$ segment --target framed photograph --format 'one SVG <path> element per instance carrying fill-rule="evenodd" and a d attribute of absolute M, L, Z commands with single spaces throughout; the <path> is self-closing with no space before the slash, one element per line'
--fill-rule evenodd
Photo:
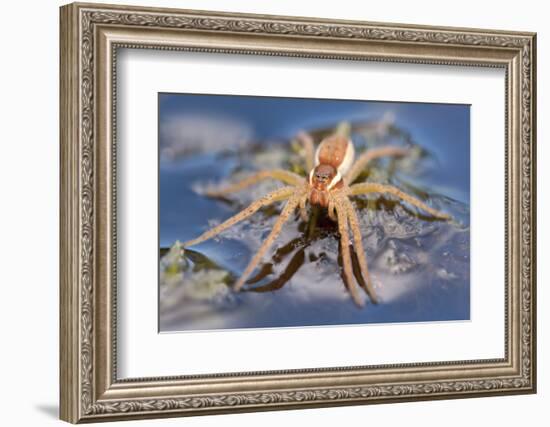
<path fill-rule="evenodd" d="M 61 217 L 60 350 L 61 418 L 71 423 L 526 393 L 536 392 L 536 233 L 535 130 L 536 38 L 534 33 L 422 26 L 72 3 L 61 8 L 60 132 L 61 136 Z"/>

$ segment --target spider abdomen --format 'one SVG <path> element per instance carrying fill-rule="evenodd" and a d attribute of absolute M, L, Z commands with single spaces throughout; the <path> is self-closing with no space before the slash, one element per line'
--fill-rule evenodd
<path fill-rule="evenodd" d="M 343 176 L 350 168 L 353 162 L 355 154 L 353 144 L 349 138 L 339 135 L 334 135 L 324 139 L 317 149 L 315 157 L 315 165 L 317 166 L 323 164 L 332 166 Z"/>

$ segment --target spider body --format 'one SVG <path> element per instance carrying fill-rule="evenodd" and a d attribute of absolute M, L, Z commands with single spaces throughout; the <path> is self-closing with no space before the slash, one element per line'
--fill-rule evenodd
<path fill-rule="evenodd" d="M 283 226 L 291 217 L 295 210 L 299 209 L 301 217 L 305 222 L 309 216 L 307 205 L 317 205 L 328 209 L 328 216 L 337 223 L 341 241 L 341 248 L 344 277 L 353 300 L 359 306 L 363 306 L 365 302 L 353 280 L 350 247 L 350 228 L 362 278 L 365 284 L 365 291 L 374 303 L 378 301 L 369 276 L 365 252 L 363 247 L 358 216 L 349 197 L 372 193 L 389 194 L 427 212 L 436 218 L 447 219 L 451 217 L 428 206 L 419 200 L 390 185 L 369 182 L 365 183 L 353 184 L 370 161 L 382 157 L 390 156 L 395 157 L 405 156 L 409 150 L 401 147 L 389 146 L 381 147 L 363 152 L 354 163 L 355 151 L 350 136 L 350 124 L 342 123 L 337 128 L 334 134 L 324 139 L 315 151 L 313 139 L 307 133 L 300 133 L 297 137 L 304 149 L 306 170 L 310 171 L 306 178 L 291 172 L 279 169 L 261 171 L 222 189 L 208 192 L 209 196 L 215 197 L 242 190 L 264 179 L 274 179 L 288 185 L 269 193 L 250 204 L 247 208 L 196 238 L 183 244 L 184 248 L 211 238 L 250 216 L 263 207 L 286 199 L 286 203 L 271 231 L 234 286 L 236 292 L 241 289 L 280 233 Z"/>
<path fill-rule="evenodd" d="M 309 175 L 310 194 L 309 200 L 312 205 L 318 205 L 327 208 L 329 203 L 329 192 L 334 189 L 341 189 L 343 186 L 343 175 L 349 170 L 354 158 L 354 148 L 351 140 L 343 136 L 337 134 L 323 140 L 317 149 L 315 155 L 315 166 L 311 171 Z"/>

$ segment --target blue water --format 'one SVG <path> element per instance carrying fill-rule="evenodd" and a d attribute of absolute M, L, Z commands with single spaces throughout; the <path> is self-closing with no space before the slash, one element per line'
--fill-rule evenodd
<path fill-rule="evenodd" d="M 423 154 L 413 162 L 376 162 L 368 171 L 367 180 L 388 182 L 454 216 L 451 222 L 432 221 L 425 215 L 417 215 L 417 211 L 390 198 L 356 202 L 370 269 L 381 304 L 359 308 L 354 305 L 342 282 L 338 259 L 338 232 L 325 218 L 314 237 L 305 239 L 305 226 L 299 219 L 290 221 L 260 267 L 266 277 L 250 287 L 262 287 L 283 276 L 289 276 L 282 287 L 266 292 L 232 292 L 229 286 L 246 266 L 254 251 L 269 231 L 277 212 L 261 212 L 218 237 L 191 248 L 188 256 L 178 261 L 181 271 L 169 284 L 161 280 L 160 329 L 175 331 L 253 327 L 305 326 L 361 323 L 466 320 L 470 317 L 469 248 L 470 154 L 470 107 L 465 105 L 203 95 L 159 94 L 159 146 L 160 154 L 159 189 L 159 236 L 161 249 L 191 239 L 232 215 L 276 185 L 265 183 L 223 200 L 209 198 L 200 193 L 205 186 L 222 184 L 254 170 L 272 167 L 297 167 L 301 160 L 289 142 L 298 131 L 305 130 L 318 137 L 341 121 L 353 123 L 352 139 L 358 152 L 373 146 L 390 144 L 417 147 Z M 295 240 L 285 253 L 272 259 L 273 254 Z"/>

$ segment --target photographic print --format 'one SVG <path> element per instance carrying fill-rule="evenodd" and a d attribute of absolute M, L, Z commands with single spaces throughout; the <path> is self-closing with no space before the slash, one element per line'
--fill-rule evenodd
<path fill-rule="evenodd" d="M 94 422 L 536 393 L 536 34 L 531 32 L 333 20 L 316 18 L 76 3 L 60 8 L 60 361 L 60 418 L 73 423 Z"/>
<path fill-rule="evenodd" d="M 223 95 L 159 93 L 159 332 L 201 330 L 470 320 L 470 105 Z"/>

